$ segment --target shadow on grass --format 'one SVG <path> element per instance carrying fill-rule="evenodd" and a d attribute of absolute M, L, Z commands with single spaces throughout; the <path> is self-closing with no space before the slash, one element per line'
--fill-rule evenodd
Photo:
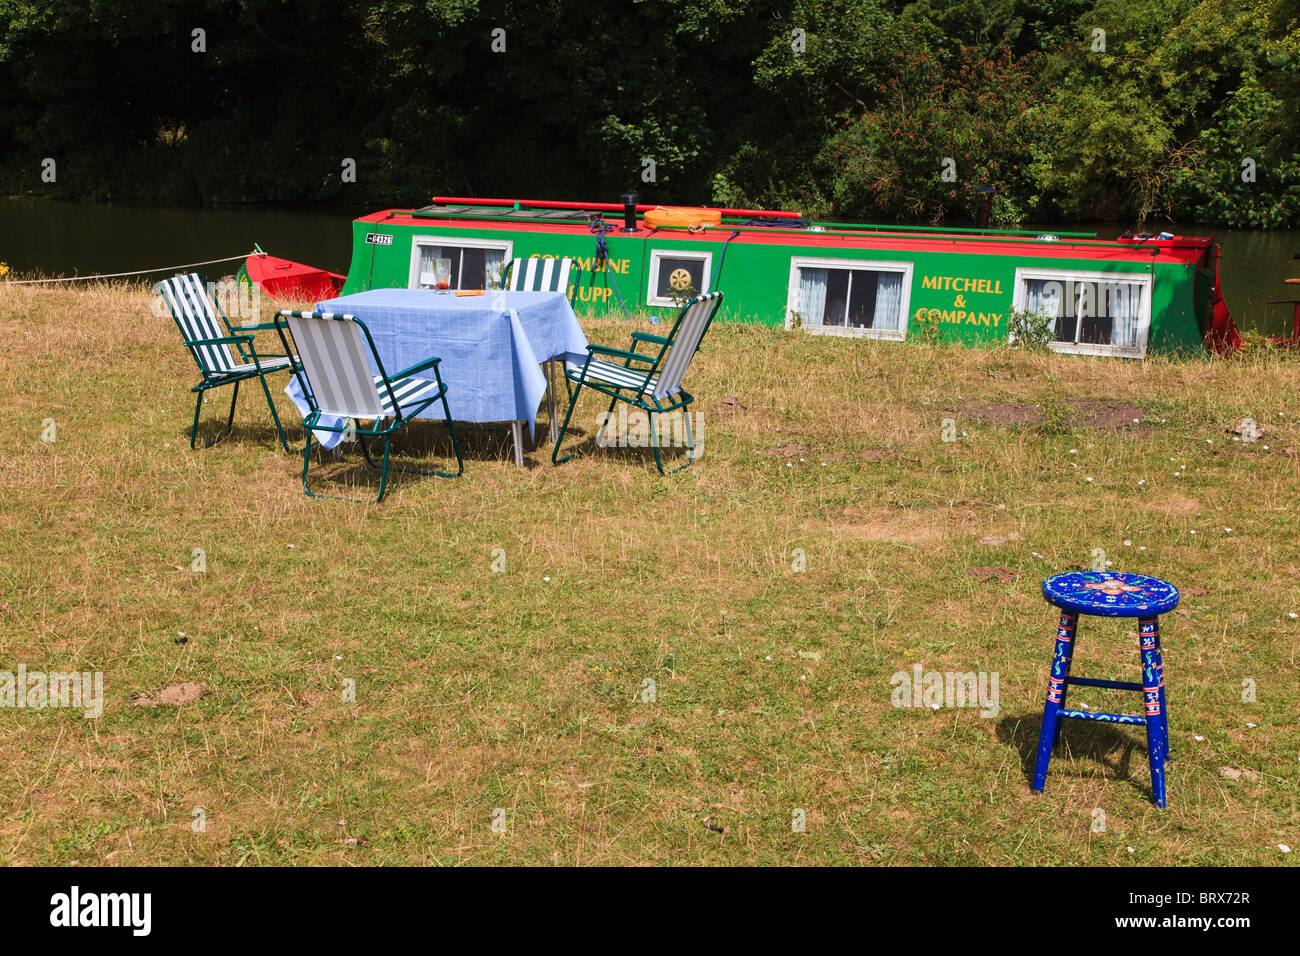
<path fill-rule="evenodd" d="M 229 435 L 219 441 L 215 447 L 233 446 L 241 444 L 272 447 L 281 455 L 285 454 L 280 442 L 279 435 L 268 415 L 265 422 L 245 420 L 241 423 L 238 411 Z M 201 419 L 195 440 L 195 451 L 203 451 L 207 443 L 216 439 L 225 429 L 225 414 L 219 416 L 209 416 Z M 290 445 L 291 452 L 301 455 L 305 432 L 297 420 L 284 423 L 285 437 Z M 188 447 L 190 440 L 190 423 L 186 424 L 177 431 L 177 437 Z"/>
<path fill-rule="evenodd" d="M 597 444 L 596 434 L 570 426 L 565 434 L 560 456 L 575 455 L 574 460 L 584 457 L 603 457 L 607 460 L 624 462 L 629 466 L 636 465 L 656 469 L 654 450 L 648 444 L 644 446 L 630 445 L 624 448 L 614 444 L 602 446 Z M 680 445 L 666 444 L 660 449 L 664 470 L 669 473 L 686 464 L 687 449 Z M 554 447 L 553 443 L 543 443 L 537 451 L 544 452 L 548 463 Z M 701 454 L 704 446 L 700 443 Z"/>
<path fill-rule="evenodd" d="M 455 470 L 455 455 L 446 426 L 442 421 L 418 419 L 394 434 L 391 455 L 392 464 L 429 470 Z M 371 489 L 378 493 L 379 473 L 367 465 L 357 444 L 345 442 L 328 451 L 313 441 L 312 474 L 313 489 L 317 480 L 354 486 L 361 492 Z M 473 462 L 514 462 L 513 438 L 509 424 L 456 423 L 456 435 L 467 470 Z M 305 432 L 299 420 L 284 421 L 286 437 L 290 444 L 290 456 L 285 456 L 272 421 L 241 420 L 238 412 L 230 434 L 214 447 L 247 445 L 250 453 L 271 451 L 283 457 L 301 458 Z M 581 457 L 598 456 L 652 469 L 656 468 L 651 447 L 599 447 L 595 433 L 570 426 L 565 438 L 564 454 L 579 452 Z M 525 434 L 524 468 L 551 467 L 552 442 L 549 437 L 549 425 L 542 418 L 536 424 L 532 443 Z M 204 445 L 218 436 L 225 428 L 225 420 L 212 417 L 200 421 L 196 451 L 204 451 Z M 668 445 L 661 451 L 667 471 L 685 464 L 686 449 Z M 383 440 L 370 437 L 368 447 L 377 462 L 382 454 Z M 409 481 L 426 476 L 396 473 L 389 480 Z M 189 430 L 187 426 L 178 435 L 188 446 Z"/>
<path fill-rule="evenodd" d="M 1141 750 L 1140 766 L 1146 766 L 1145 728 L 1137 725 L 1120 725 L 1094 721 L 1065 720 L 1058 745 L 1054 749 L 1047 782 L 1050 788 L 1052 776 L 1086 777 L 1091 774 L 1081 764 L 1086 761 L 1089 766 L 1099 764 L 1115 779 L 1132 782 L 1132 763 L 1135 750 Z M 1018 716 L 1008 716 L 997 724 L 996 734 L 999 741 L 1015 748 L 1019 753 L 1022 771 L 1027 784 L 1032 785 L 1042 718 L 1041 710 Z M 1149 794 L 1149 784 L 1141 788 Z"/>

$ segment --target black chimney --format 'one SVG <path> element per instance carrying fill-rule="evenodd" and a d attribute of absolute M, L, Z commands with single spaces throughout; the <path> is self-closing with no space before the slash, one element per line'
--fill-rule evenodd
<path fill-rule="evenodd" d="M 628 193 L 621 196 L 621 201 L 624 207 L 624 228 L 620 231 L 627 232 L 636 232 L 638 228 L 637 223 L 637 207 L 639 200 L 638 194 L 634 193 Z"/>

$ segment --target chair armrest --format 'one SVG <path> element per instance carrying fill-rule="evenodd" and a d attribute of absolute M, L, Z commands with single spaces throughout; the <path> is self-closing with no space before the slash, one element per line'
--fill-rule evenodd
<path fill-rule="evenodd" d="M 250 332 L 272 330 L 277 327 L 275 322 L 263 323 L 248 325 L 232 325 L 227 320 L 227 324 L 231 331 Z"/>
<path fill-rule="evenodd" d="M 187 346 L 227 345 L 232 344 L 251 343 L 255 337 L 251 335 L 237 335 L 207 339 L 191 340 L 188 339 L 184 340 Z"/>
<path fill-rule="evenodd" d="M 431 367 L 436 367 L 441 361 L 441 357 L 433 357 L 398 372 L 391 379 L 397 379 L 404 378 Z"/>
<path fill-rule="evenodd" d="M 620 357 L 654 365 L 657 359 L 651 356 L 640 354 L 630 351 L 594 345 L 588 345 L 587 348 L 590 354 L 598 354 Z"/>
<path fill-rule="evenodd" d="M 662 345 L 669 344 L 669 338 L 641 332 L 633 332 L 632 335 L 633 342 L 650 342 Z"/>

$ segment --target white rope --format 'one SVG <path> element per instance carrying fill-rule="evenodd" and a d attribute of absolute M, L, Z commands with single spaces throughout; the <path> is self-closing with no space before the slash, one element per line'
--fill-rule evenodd
<path fill-rule="evenodd" d="M 139 275 L 175 270 L 183 270 L 198 266 L 244 259 L 257 253 L 246 253 L 240 255 L 217 259 L 172 266 L 110 274 L 65 277 L 35 280 L 7 281 L 3 284 L 14 285 L 39 284 L 78 281 L 83 281 Z"/>

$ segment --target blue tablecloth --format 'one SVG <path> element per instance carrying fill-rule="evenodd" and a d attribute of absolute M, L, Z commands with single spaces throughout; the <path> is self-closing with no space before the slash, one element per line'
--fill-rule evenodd
<path fill-rule="evenodd" d="M 563 292 L 488 292 L 482 296 L 458 296 L 414 289 L 379 289 L 320 301 L 317 311 L 352 314 L 364 321 L 389 376 L 435 355 L 441 358 L 440 370 L 453 420 L 477 423 L 527 421 L 531 432 L 547 385 L 540 363 L 556 358 L 581 364 L 586 358 L 587 340 Z M 295 376 L 285 391 L 304 415 L 309 411 Z M 341 433 L 318 432 L 317 436 L 327 448 L 339 444 Z M 435 403 L 421 417 L 442 418 L 441 403 Z M 419 375 L 433 379 L 432 369 Z"/>

